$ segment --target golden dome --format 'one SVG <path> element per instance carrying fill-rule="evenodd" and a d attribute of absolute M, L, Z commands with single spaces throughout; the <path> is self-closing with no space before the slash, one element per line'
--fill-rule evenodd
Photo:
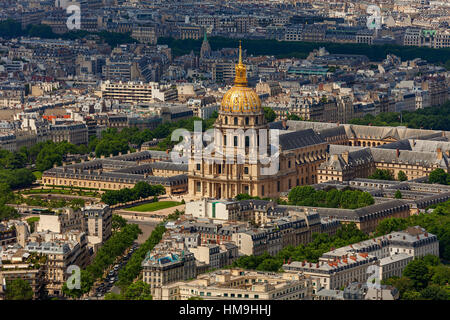
<path fill-rule="evenodd" d="M 236 71 L 236 75 L 234 83 L 235 84 L 224 96 L 221 103 L 221 110 L 225 112 L 234 112 L 238 113 L 247 112 L 261 112 L 261 102 L 256 92 L 251 88 L 247 87 L 246 68 L 242 61 L 242 54 L 241 43 L 239 46 L 239 61 L 235 67 Z"/>

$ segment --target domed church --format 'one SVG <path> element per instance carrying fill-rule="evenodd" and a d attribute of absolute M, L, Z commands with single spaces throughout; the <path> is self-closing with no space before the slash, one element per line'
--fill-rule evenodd
<path fill-rule="evenodd" d="M 188 176 L 189 180 L 189 194 L 196 198 L 231 199 L 242 193 L 246 193 L 252 196 L 267 197 L 277 197 L 282 193 L 298 185 L 317 183 L 315 173 L 318 167 L 325 159 L 327 143 L 311 129 L 293 132 L 280 131 L 279 142 L 279 156 L 276 170 L 270 173 L 262 168 L 268 168 L 270 164 L 262 164 L 258 157 L 256 162 L 253 151 L 256 145 L 258 154 L 263 150 L 267 150 L 270 156 L 270 139 L 269 126 L 266 120 L 259 96 L 252 88 L 248 87 L 246 69 L 243 63 L 241 45 L 239 45 L 239 61 L 235 66 L 236 74 L 233 87 L 224 94 L 215 124 L 214 143 L 216 147 L 209 157 L 202 156 L 202 160 L 191 158 L 189 162 Z M 261 137 L 263 133 L 267 138 Z"/>

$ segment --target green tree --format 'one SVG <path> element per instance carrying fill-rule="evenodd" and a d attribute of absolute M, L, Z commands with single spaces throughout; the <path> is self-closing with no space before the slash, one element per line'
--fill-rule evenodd
<path fill-rule="evenodd" d="M 29 283 L 21 278 L 17 278 L 12 281 L 7 282 L 6 290 L 5 294 L 6 300 L 31 300 L 33 297 L 33 291 Z"/>
<path fill-rule="evenodd" d="M 427 265 L 423 259 L 417 259 L 410 262 L 405 268 L 403 272 L 403 276 L 407 277 L 412 280 L 414 288 L 418 290 L 425 288 L 430 280 L 431 276 Z"/>
<path fill-rule="evenodd" d="M 313 201 L 312 197 L 315 193 L 315 189 L 313 187 L 309 186 L 296 186 L 289 192 L 288 199 L 290 204 L 297 205 L 313 205 Z"/>
<path fill-rule="evenodd" d="M 400 181 L 407 181 L 408 179 L 406 173 L 404 171 L 400 170 L 398 173 L 397 178 Z"/>
<path fill-rule="evenodd" d="M 124 293 L 124 296 L 125 300 L 152 300 L 152 295 L 149 293 L 151 292 L 149 284 L 146 283 L 142 281 L 137 281 L 128 286 L 128 287 Z"/>
<path fill-rule="evenodd" d="M 407 290 L 409 291 L 405 291 L 401 297 L 402 297 L 402 300 L 421 300 L 423 299 L 420 293 L 414 290 Z"/>
<path fill-rule="evenodd" d="M 264 115 L 267 122 L 273 122 L 276 118 L 277 117 L 275 113 L 272 108 L 268 107 L 263 107 Z"/>
<path fill-rule="evenodd" d="M 435 284 L 442 286 L 444 286 L 450 283 L 450 267 L 441 265 L 436 267 L 433 270 L 433 275 L 431 279 L 431 281 Z"/>
<path fill-rule="evenodd" d="M 290 114 L 287 116 L 287 120 L 291 120 L 298 121 L 304 120 L 302 118 L 294 114 Z"/>
<path fill-rule="evenodd" d="M 420 291 L 421 297 L 427 300 L 448 300 L 449 296 L 447 292 L 443 289 L 437 285 L 433 284 L 432 284 Z"/>
<path fill-rule="evenodd" d="M 111 292 L 110 292 L 105 295 L 104 300 L 125 300 L 123 295 Z"/>
<path fill-rule="evenodd" d="M 113 214 L 112 219 L 112 228 L 115 232 L 116 231 L 126 226 L 127 222 L 126 219 L 119 215 L 115 214 Z"/>
<path fill-rule="evenodd" d="M 376 169 L 374 173 L 368 177 L 369 179 L 384 180 L 395 180 L 391 171 L 387 169 Z"/>
<path fill-rule="evenodd" d="M 402 194 L 400 190 L 397 190 L 395 193 L 394 198 L 397 199 L 402 199 Z"/>
<path fill-rule="evenodd" d="M 430 173 L 429 178 L 429 180 L 428 178 L 429 183 L 436 183 L 446 185 L 447 183 L 447 174 L 443 169 L 439 168 L 434 170 Z"/>

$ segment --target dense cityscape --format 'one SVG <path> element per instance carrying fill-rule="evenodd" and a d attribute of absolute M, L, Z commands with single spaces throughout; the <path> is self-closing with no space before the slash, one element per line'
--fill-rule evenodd
<path fill-rule="evenodd" d="M 278 300 L 450 300 L 450 3 L 445 0 L 275 0 L 210 1 L 112 0 L 4 0 L 0 2 L 0 300 L 157 300 L 229 300 L 240 304 Z M 262 304 L 244 314 L 271 314 L 270 305 Z M 189 305 L 178 314 L 189 314 Z M 201 308 L 190 314 L 203 315 Z"/>

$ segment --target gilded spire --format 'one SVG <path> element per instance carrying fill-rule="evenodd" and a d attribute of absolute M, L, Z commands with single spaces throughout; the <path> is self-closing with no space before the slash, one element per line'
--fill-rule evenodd
<path fill-rule="evenodd" d="M 243 65 L 242 60 L 242 54 L 241 39 L 239 42 L 239 65 Z"/>
<path fill-rule="evenodd" d="M 242 52 L 241 41 L 239 41 L 239 59 L 238 63 L 235 68 L 236 72 L 235 83 L 235 85 L 240 86 L 247 86 L 246 70 L 246 66 L 243 64 L 242 59 Z"/>

